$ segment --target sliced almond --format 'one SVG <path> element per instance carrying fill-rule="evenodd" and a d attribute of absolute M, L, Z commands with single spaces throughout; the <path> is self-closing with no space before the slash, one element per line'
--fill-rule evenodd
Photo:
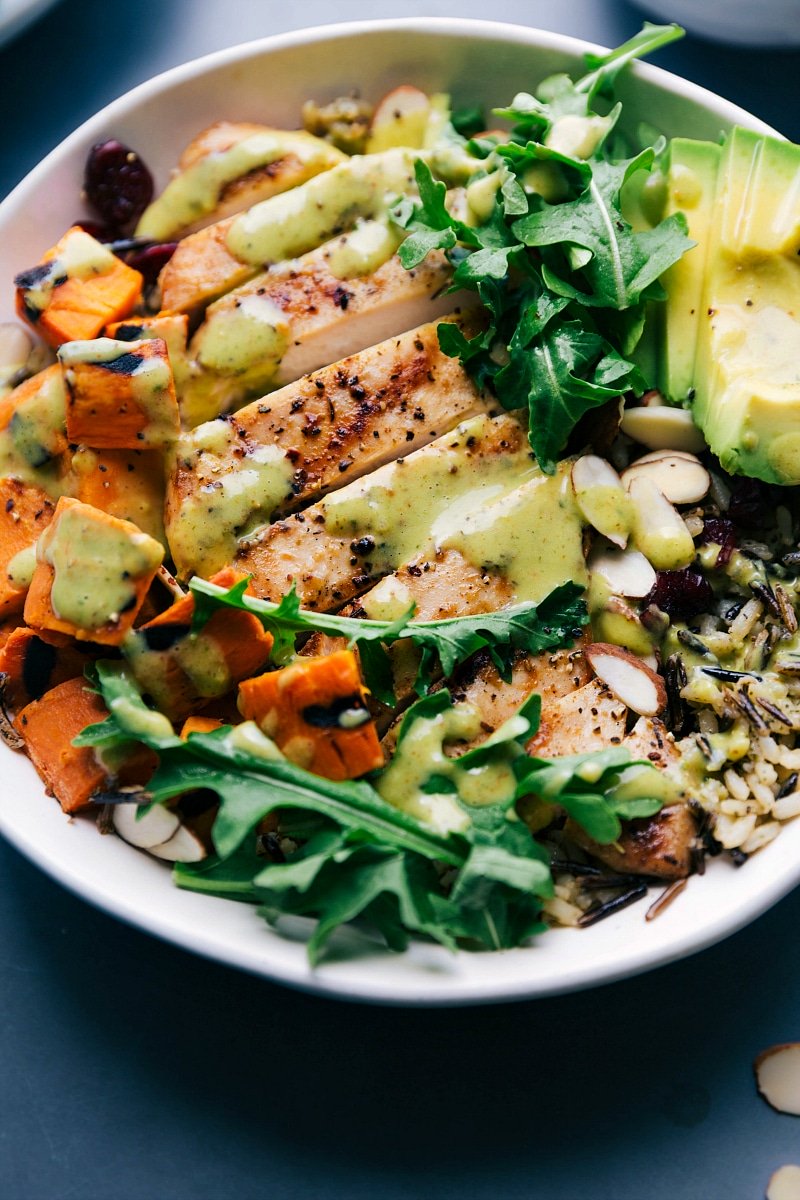
<path fill-rule="evenodd" d="M 624 471 L 620 479 L 627 489 L 633 479 L 643 476 L 650 478 L 669 501 L 674 504 L 690 504 L 699 502 L 708 492 L 711 482 L 710 475 L 700 462 L 683 454 L 672 454 L 646 461 L 637 460 Z"/>
<path fill-rule="evenodd" d="M 172 837 L 180 827 L 179 817 L 172 811 L 160 805 L 156 805 L 139 818 L 137 815 L 141 806 L 131 803 L 120 803 L 113 806 L 113 824 L 116 831 L 123 840 L 136 847 L 149 850 L 165 842 Z"/>
<path fill-rule="evenodd" d="M 643 623 L 628 601 L 616 595 L 611 595 L 600 612 L 594 613 L 592 623 L 595 636 L 598 640 L 626 648 L 638 656 L 649 655 L 652 651 L 652 639 Z"/>
<path fill-rule="evenodd" d="M 666 449 L 699 452 L 706 448 L 705 439 L 687 410 L 659 404 L 626 409 L 622 416 L 621 428 L 623 433 L 652 450 Z"/>
<path fill-rule="evenodd" d="M 775 1171 L 771 1177 L 766 1192 L 766 1200 L 800 1200 L 800 1165 L 792 1164 L 787 1164 Z"/>
<path fill-rule="evenodd" d="M 636 655 L 620 647 L 606 643 L 593 643 L 586 648 L 585 656 L 598 678 L 604 682 L 615 696 L 631 710 L 643 716 L 655 716 L 665 708 L 667 700 L 666 689 L 662 678 Z"/>
<path fill-rule="evenodd" d="M 180 825 L 176 832 L 167 840 L 157 845 L 149 847 L 149 853 L 156 857 L 170 862 L 191 863 L 201 861 L 207 857 L 206 847 L 197 835 L 185 825 Z"/>
<path fill-rule="evenodd" d="M 411 85 L 400 85 L 385 94 L 375 107 L 371 121 L 367 149 L 367 153 L 375 153 L 402 146 L 417 148 L 422 147 L 430 109 L 430 99 L 423 91 Z"/>
<path fill-rule="evenodd" d="M 800 1041 L 776 1045 L 762 1052 L 755 1060 L 754 1069 L 759 1092 L 768 1103 L 779 1112 L 800 1116 Z"/>
<path fill-rule="evenodd" d="M 619 476 L 608 461 L 596 455 L 586 455 L 576 460 L 571 471 L 571 481 L 577 507 L 590 525 L 620 548 L 624 548 L 627 542 L 631 516 L 631 506 Z"/>
<path fill-rule="evenodd" d="M 633 506 L 633 537 L 635 545 L 645 556 L 656 570 L 679 569 L 689 565 L 694 559 L 694 543 L 690 532 L 681 516 L 666 498 L 652 478 L 641 472 L 630 480 L 628 490 Z"/>
<path fill-rule="evenodd" d="M 656 574 L 650 563 L 640 551 L 630 548 L 620 549 L 616 547 L 599 545 L 593 548 L 588 560 L 588 567 L 591 573 L 602 577 L 614 595 L 632 598 L 641 598 L 647 595 L 656 583 Z"/>
<path fill-rule="evenodd" d="M 660 461 L 661 459 L 673 457 L 684 458 L 695 463 L 699 463 L 699 460 L 695 454 L 682 450 L 664 449 L 651 451 L 644 455 L 636 458 L 634 462 L 629 465 L 634 466 L 642 465 L 646 463 Z"/>

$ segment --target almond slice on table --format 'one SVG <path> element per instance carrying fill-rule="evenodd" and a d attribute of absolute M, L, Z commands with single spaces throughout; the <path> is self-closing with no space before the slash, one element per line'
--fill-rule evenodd
<path fill-rule="evenodd" d="M 646 456 L 646 460 L 637 460 L 624 471 L 621 477 L 622 484 L 628 489 L 634 478 L 649 477 L 672 504 L 685 504 L 696 503 L 706 495 L 711 485 L 710 475 L 698 459 L 691 457 L 686 453 L 654 457 Z"/>
<path fill-rule="evenodd" d="M 699 452 L 706 448 L 705 439 L 687 410 L 659 404 L 627 409 L 623 413 L 621 427 L 623 433 L 652 450 L 666 449 Z"/>
<path fill-rule="evenodd" d="M 766 1200 L 800 1200 L 800 1166 L 795 1164 L 787 1164 L 775 1171 L 771 1177 L 766 1192 Z"/>
<path fill-rule="evenodd" d="M 612 693 L 631 710 L 642 716 L 655 716 L 665 708 L 667 699 L 664 681 L 652 668 L 631 652 L 613 644 L 596 642 L 586 648 L 585 657 L 599 679 L 606 684 Z"/>
<path fill-rule="evenodd" d="M 617 547 L 600 545 L 593 548 L 589 556 L 587 565 L 591 575 L 600 575 L 614 594 L 629 598 L 644 598 L 656 584 L 656 572 L 642 552 L 629 547 L 621 550 Z"/>
<path fill-rule="evenodd" d="M 175 835 L 180 827 L 180 819 L 174 812 L 160 805 L 154 806 L 140 818 L 137 815 L 141 806 L 134 803 L 117 803 L 113 809 L 113 825 L 115 830 L 124 841 L 133 846 L 147 850 L 166 842 Z"/>
<path fill-rule="evenodd" d="M 577 507 L 590 525 L 620 548 L 624 548 L 627 543 L 629 524 L 629 501 L 620 477 L 608 461 L 596 455 L 585 455 L 575 461 L 571 471 L 571 482 Z"/>
<path fill-rule="evenodd" d="M 767 1102 L 779 1112 L 800 1116 L 800 1042 L 773 1045 L 755 1058 L 754 1069 L 758 1091 Z"/>

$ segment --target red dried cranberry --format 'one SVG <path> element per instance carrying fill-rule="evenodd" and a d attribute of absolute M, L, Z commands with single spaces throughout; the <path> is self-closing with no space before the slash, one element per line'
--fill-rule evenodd
<path fill-rule="evenodd" d="M 72 226 L 77 226 L 101 243 L 106 243 L 114 240 L 114 233 L 109 227 L 100 222 L 81 217 L 72 222 Z"/>
<path fill-rule="evenodd" d="M 756 526 L 766 521 L 768 506 L 766 492 L 763 484 L 756 479 L 741 477 L 734 481 L 728 509 L 728 515 L 733 522 L 749 526 Z"/>
<path fill-rule="evenodd" d="M 710 610 L 714 601 L 714 595 L 710 585 L 702 574 L 690 567 L 679 570 L 663 570 L 657 572 L 655 584 L 642 603 L 644 608 L 651 604 L 655 605 L 672 619 L 683 619 Z"/>
<path fill-rule="evenodd" d="M 123 233 L 129 230 L 143 213 L 153 196 L 153 180 L 150 172 L 136 152 L 115 139 L 94 145 L 90 152 L 85 169 L 84 187 L 87 200 L 102 219 L 117 232 Z"/>
<path fill-rule="evenodd" d="M 716 561 L 718 566 L 724 566 L 729 562 L 736 544 L 736 534 L 733 522 L 726 518 L 709 518 L 705 520 L 703 532 L 700 538 L 700 544 L 710 543 L 719 544 L 720 550 Z"/>
<path fill-rule="evenodd" d="M 147 286 L 151 286 L 155 284 L 162 269 L 171 258 L 177 246 L 177 242 L 167 242 L 150 245 L 142 250 L 130 252 L 126 257 L 127 264 L 142 274 Z"/>

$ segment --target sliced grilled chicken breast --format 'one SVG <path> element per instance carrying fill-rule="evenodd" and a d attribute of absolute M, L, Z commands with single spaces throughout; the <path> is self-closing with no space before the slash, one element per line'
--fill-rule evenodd
<path fill-rule="evenodd" d="M 392 462 L 328 496 L 311 507 L 267 527 L 241 542 L 234 566 L 252 576 L 251 586 L 256 595 L 278 600 L 294 583 L 304 606 L 321 609 L 338 608 L 405 561 L 435 553 L 437 540 L 445 536 L 469 509 L 486 503 L 499 489 L 512 488 L 529 466 L 529 450 L 525 433 L 517 421 L 508 414 L 493 419 L 484 415 L 462 422 L 457 429 L 407 457 Z"/>
<path fill-rule="evenodd" d="M 166 528 L 173 559 L 179 572 L 207 575 L 232 561 L 239 536 L 279 515 L 289 513 L 323 494 L 437 438 L 471 415 L 492 411 L 493 406 L 484 399 L 458 362 L 440 352 L 435 324 L 431 323 L 361 352 L 306 377 L 239 411 L 234 417 L 207 422 L 179 439 L 167 489 Z"/>
<path fill-rule="evenodd" d="M 432 253 L 416 270 L 405 270 L 394 252 L 394 241 L 380 252 L 391 256 L 368 273 L 346 277 L 336 256 L 345 253 L 353 235 L 345 235 L 296 260 L 276 266 L 211 304 L 189 347 L 190 373 L 182 389 L 182 411 L 191 426 L 237 408 L 249 398 L 287 384 L 334 361 L 451 312 L 473 301 L 469 293 L 447 294 L 452 269 L 441 252 Z"/>

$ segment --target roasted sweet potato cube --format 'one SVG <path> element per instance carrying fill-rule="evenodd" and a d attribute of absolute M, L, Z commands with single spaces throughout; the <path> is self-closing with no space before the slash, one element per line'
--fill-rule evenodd
<path fill-rule="evenodd" d="M 130 521 L 159 541 L 164 542 L 163 512 L 165 496 L 165 469 L 163 453 L 155 450 L 95 450 L 81 446 L 71 457 L 75 497 L 83 502 L 124 520 Z"/>
<path fill-rule="evenodd" d="M 39 698 L 52 688 L 70 679 L 82 676 L 90 659 L 88 655 L 71 643 L 61 647 L 43 639 L 32 629 L 21 625 L 12 633 L 0 652 L 0 673 L 5 676 L 3 698 L 7 707 L 14 711 Z"/>
<path fill-rule="evenodd" d="M 193 733 L 207 733 L 212 732 L 222 727 L 223 723 L 219 718 L 198 715 L 188 717 L 185 721 L 181 729 L 180 734 L 181 738 L 185 740 Z"/>
<path fill-rule="evenodd" d="M 55 795 L 65 812 L 71 814 L 91 806 L 91 797 L 97 792 L 111 785 L 143 784 L 148 780 L 156 766 L 156 755 L 144 747 L 135 748 L 122 764 L 113 780 L 97 759 L 91 747 L 73 747 L 72 741 L 86 726 L 103 720 L 109 715 L 100 696 L 89 690 L 84 678 L 74 678 L 60 684 L 26 706 L 18 715 L 15 724 L 24 741 L 26 750 L 49 792 Z"/>
<path fill-rule="evenodd" d="M 57 347 L 66 342 L 95 338 L 107 324 L 125 317 L 132 312 L 141 295 L 142 276 L 78 226 L 73 226 L 44 256 L 39 264 L 17 275 L 15 279 L 17 312 L 51 345 Z"/>
<path fill-rule="evenodd" d="M 370 717 L 355 655 L 348 649 L 325 656 L 303 659 L 287 667 L 243 682 L 239 690 L 239 705 L 244 718 L 255 720 L 262 730 L 275 741 L 287 758 L 315 773 L 334 780 L 356 778 L 383 765 L 384 760 L 374 722 Z"/>
<path fill-rule="evenodd" d="M 133 637 L 126 641 L 125 651 L 132 670 L 143 691 L 150 696 L 158 708 L 173 720 L 180 720 L 210 701 L 230 691 L 242 680 L 262 669 L 269 656 L 274 641 L 254 615 L 242 611 L 221 609 L 214 613 L 202 629 L 193 634 L 191 628 L 194 609 L 194 597 L 188 594 L 153 619 L 140 626 Z M 212 578 L 213 583 L 229 589 L 244 576 L 226 567 Z"/>
<path fill-rule="evenodd" d="M 132 627 L 164 555 L 163 546 L 130 522 L 121 520 L 72 498 L 62 497 L 59 501 L 52 522 L 37 542 L 36 563 L 25 605 L 25 620 L 31 627 L 69 634 L 77 639 L 112 645 L 120 644 Z"/>
<path fill-rule="evenodd" d="M 103 449 L 162 449 L 173 441 L 180 429 L 179 412 L 167 347 L 163 339 L 157 338 L 128 342 L 98 337 L 94 341 L 73 342 L 61 347 L 59 355 L 67 391 L 66 427 L 69 441 Z"/>
<path fill-rule="evenodd" d="M 53 519 L 55 505 L 48 495 L 39 488 L 15 478 L 2 478 L 0 482 L 0 617 L 23 612 L 33 561 L 33 547 L 39 537 Z"/>
<path fill-rule="evenodd" d="M 8 430 L 11 442 L 10 450 L 21 465 L 37 469 L 65 454 L 68 446 L 65 423 L 66 395 L 61 371 L 58 365 L 54 364 L 21 383 L 0 400 L 0 430 Z"/>

